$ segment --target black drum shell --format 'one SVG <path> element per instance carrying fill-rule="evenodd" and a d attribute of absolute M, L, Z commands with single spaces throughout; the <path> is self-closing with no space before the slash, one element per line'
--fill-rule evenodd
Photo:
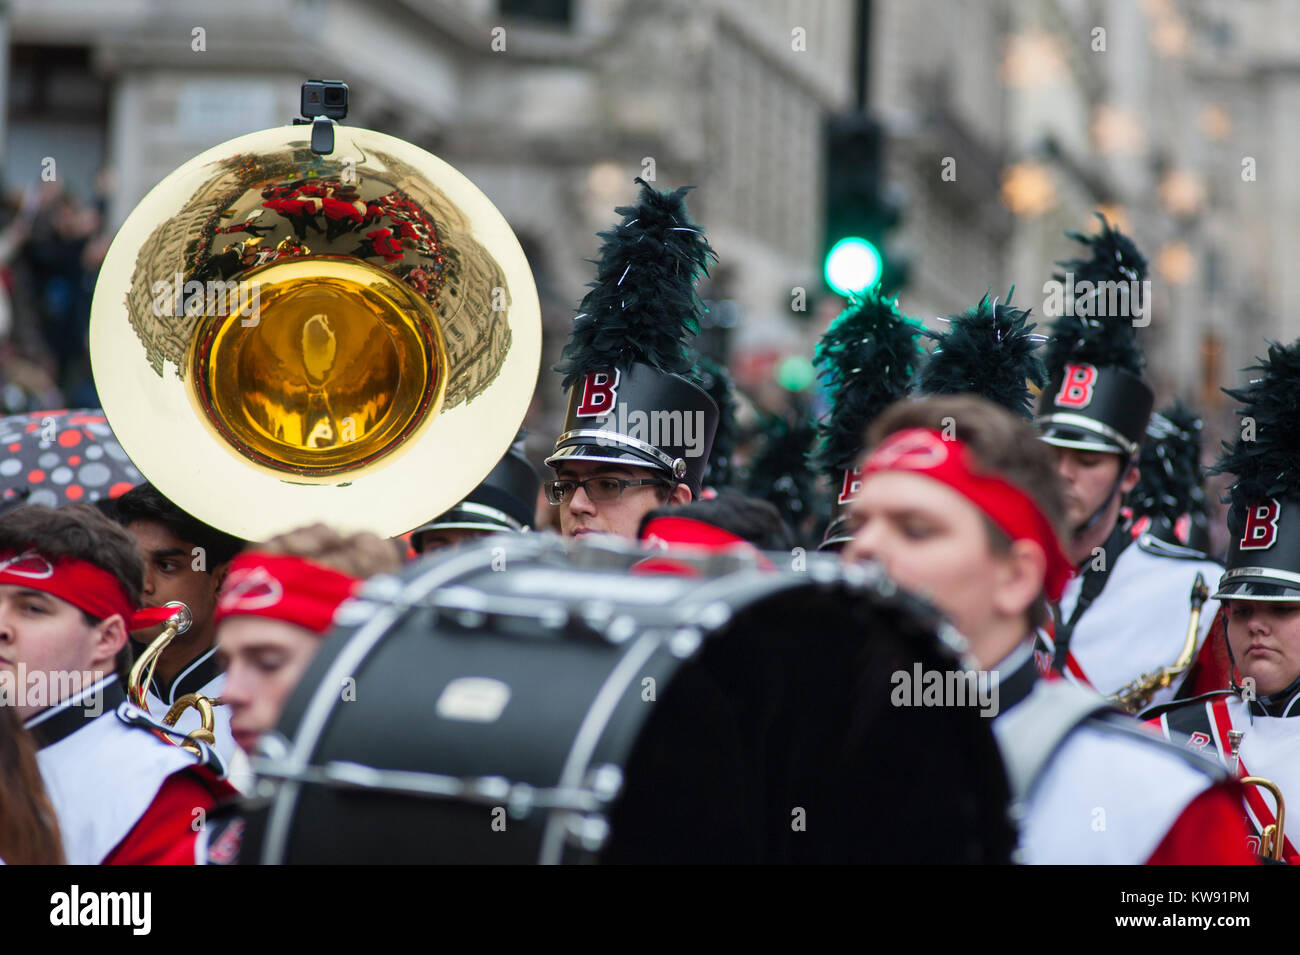
<path fill-rule="evenodd" d="M 1006 816 L 1007 785 L 988 720 L 970 707 L 892 707 L 890 674 L 915 665 L 943 670 L 958 665 L 954 651 L 936 637 L 938 622 L 931 614 L 885 587 L 855 584 L 835 572 L 769 574 L 750 568 L 707 579 L 627 577 L 627 565 L 587 570 L 568 566 L 556 545 L 532 543 L 499 574 L 484 560 L 435 589 L 435 594 L 478 594 L 486 614 L 419 605 L 403 610 L 351 674 L 351 698 L 336 701 L 307 761 L 314 767 L 337 761 L 462 778 L 493 776 L 538 787 L 585 784 L 592 768 L 613 764 L 623 771 L 623 791 L 604 814 L 609 837 L 598 847 L 567 836 L 582 814 L 538 810 L 515 816 L 505 804 L 299 783 L 292 801 L 280 790 L 281 837 L 267 839 L 268 809 L 250 811 L 243 861 L 310 863 L 755 862 L 1006 862 L 1015 840 Z M 452 679 L 487 677 L 510 687 L 510 699 L 496 721 L 476 722 L 441 718 L 435 704 Z M 311 698 L 339 675 L 335 663 L 366 622 L 329 636 L 286 710 L 280 729 L 292 741 Z M 521 599 L 567 607 L 569 615 L 496 613 Z M 436 558 L 405 572 L 407 582 L 444 567 Z M 603 605 L 605 626 L 588 626 L 592 603 Z M 607 720 L 588 716 L 597 697 L 609 704 Z M 580 736 L 591 752 L 565 769 Z"/>

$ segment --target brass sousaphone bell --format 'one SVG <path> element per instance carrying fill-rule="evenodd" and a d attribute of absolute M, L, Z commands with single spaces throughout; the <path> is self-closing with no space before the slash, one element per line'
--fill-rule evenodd
<path fill-rule="evenodd" d="M 472 183 L 443 161 L 402 140 L 364 129 L 336 126 L 332 153 L 313 153 L 308 126 L 289 126 L 249 134 L 213 148 L 179 167 L 150 192 L 123 224 L 104 260 L 91 308 L 90 347 L 95 382 L 108 423 L 136 466 L 167 498 L 208 524 L 254 541 L 314 521 L 397 536 L 457 503 L 479 483 L 511 445 L 531 399 L 539 367 L 541 334 L 537 294 L 522 249 L 502 215 Z"/>

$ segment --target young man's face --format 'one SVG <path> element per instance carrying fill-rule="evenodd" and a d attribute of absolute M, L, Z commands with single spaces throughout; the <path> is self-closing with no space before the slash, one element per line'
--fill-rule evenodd
<path fill-rule="evenodd" d="M 148 607 L 162 606 L 172 601 L 182 601 L 190 610 L 193 617 L 192 633 L 209 633 L 221 576 L 212 565 L 210 556 L 205 555 L 206 570 L 194 570 L 194 545 L 175 536 L 163 523 L 143 520 L 129 523 L 125 528 L 134 538 L 144 566 L 144 583 L 141 602 Z"/>
<path fill-rule="evenodd" d="M 689 503 L 691 499 L 690 489 L 680 484 L 674 488 L 667 502 L 662 501 L 659 495 L 660 488 L 654 485 L 628 486 L 617 500 L 593 502 L 583 487 L 577 488 L 568 500 L 559 505 L 561 529 L 564 536 L 580 538 L 589 534 L 605 533 L 635 540 L 643 517 L 650 511 L 666 503 L 677 505 Z M 648 468 L 587 461 L 563 461 L 557 470 L 556 480 L 582 480 L 598 477 L 633 480 L 658 478 L 662 476 Z"/>
<path fill-rule="evenodd" d="M 1026 613 L 1042 585 L 1042 575 L 1027 590 L 1022 582 L 1016 590 L 1008 589 L 1008 560 L 992 552 L 982 512 L 960 493 L 934 479 L 901 471 L 883 471 L 867 476 L 850 508 L 855 534 L 840 554 L 845 562 L 876 560 L 901 587 L 924 597 L 940 609 L 971 642 L 977 656 L 981 656 L 979 642 L 994 621 Z M 995 652 L 989 664 L 999 658 Z"/>
<path fill-rule="evenodd" d="M 17 700 L 19 717 L 28 719 L 49 705 L 54 705 L 70 694 L 85 688 L 84 673 L 93 682 L 113 672 L 116 655 L 125 644 L 127 633 L 121 617 L 115 616 L 92 626 L 87 623 L 81 610 L 60 598 L 44 592 L 13 585 L 0 585 L 0 670 L 10 671 L 9 680 L 16 680 L 19 663 L 23 664 L 29 689 L 31 674 L 44 673 L 45 698 L 43 702 L 21 693 Z"/>
<path fill-rule="evenodd" d="M 1300 675 L 1300 602 L 1284 602 L 1237 600 L 1227 600 L 1224 605 L 1227 612 L 1227 636 L 1238 668 L 1243 678 L 1248 677 L 1254 679 L 1256 696 L 1266 696 L 1284 689 Z"/>
<path fill-rule="evenodd" d="M 260 736 L 275 727 L 286 702 L 319 648 L 321 638 L 307 629 L 287 622 L 250 615 L 237 615 L 224 620 L 217 630 L 218 658 L 228 677 L 221 698 L 230 706 L 232 735 L 242 749 L 251 752 Z"/>
<path fill-rule="evenodd" d="M 1052 446 L 1066 506 L 1066 526 L 1072 529 L 1081 527 L 1105 504 L 1112 493 L 1124 462 L 1119 454 L 1057 447 Z M 1094 524 L 1096 535 L 1090 535 L 1083 554 L 1069 553 L 1075 564 L 1091 555 L 1091 536 L 1097 536 L 1104 541 L 1114 526 L 1124 497 L 1138 481 L 1139 471 L 1133 466 L 1125 476 L 1118 493 L 1110 501 L 1105 512 Z M 1065 541 L 1067 548 L 1079 542 Z"/>

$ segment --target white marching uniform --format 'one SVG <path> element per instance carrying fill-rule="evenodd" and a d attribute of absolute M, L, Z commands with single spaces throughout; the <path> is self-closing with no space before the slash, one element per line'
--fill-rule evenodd
<path fill-rule="evenodd" d="M 1144 533 L 1117 555 L 1102 591 L 1075 623 L 1069 643 L 1069 654 L 1080 672 L 1066 672 L 1071 678 L 1083 680 L 1104 696 L 1111 695 L 1141 675 L 1172 664 L 1184 647 L 1190 614 L 1190 593 L 1198 571 L 1211 588 L 1224 572 L 1222 566 L 1194 549 L 1172 545 Z M 1061 619 L 1068 620 L 1074 611 L 1082 586 L 1082 575 L 1070 579 L 1060 601 Z M 1218 603 L 1208 600 L 1201 613 L 1196 648 L 1198 652 L 1218 611 Z M 1173 700 L 1186 674 L 1152 695 L 1148 707 Z"/>
<path fill-rule="evenodd" d="M 226 674 L 217 668 L 215 656 L 217 648 L 213 647 L 189 663 L 164 690 L 160 690 L 156 677 L 147 692 L 145 698 L 150 714 L 160 721 L 176 701 L 189 693 L 197 693 L 214 700 L 221 696 L 226 680 Z M 218 706 L 213 708 L 214 720 L 214 747 L 226 765 L 230 764 L 238 748 L 231 733 L 231 714 L 229 706 Z M 201 719 L 198 709 L 191 707 L 182 712 L 175 725 L 175 729 L 186 734 L 201 727 Z"/>
<path fill-rule="evenodd" d="M 150 808 L 168 777 L 199 764 L 193 755 L 156 737 L 148 728 L 126 722 L 131 717 L 149 718 L 125 700 L 125 693 L 116 676 L 110 676 L 72 698 L 36 714 L 24 724 L 38 742 L 37 762 L 57 819 L 68 864 L 100 864 L 131 831 Z"/>
<path fill-rule="evenodd" d="M 1001 709 L 992 724 L 1013 788 L 1013 807 L 1021 829 L 1017 861 L 1029 864 L 1144 864 L 1179 824 L 1190 803 L 1227 776 L 1208 760 L 1181 752 L 1138 724 L 1118 715 L 1098 716 L 1107 706 L 1094 692 L 1064 680 L 1039 681 L 1030 645 L 1022 645 L 998 666 Z"/>
<path fill-rule="evenodd" d="M 1286 799 L 1293 793 L 1300 793 L 1300 692 L 1292 697 L 1276 716 L 1266 715 L 1258 705 L 1254 706 L 1229 693 L 1215 693 L 1210 699 L 1200 698 L 1164 712 L 1150 722 L 1159 727 L 1166 739 L 1192 750 L 1214 757 L 1224 767 L 1240 776 L 1262 776 L 1276 783 Z M 1244 806 L 1246 817 L 1253 831 L 1250 846 L 1252 852 L 1259 853 L 1259 835 L 1266 826 L 1276 822 L 1273 796 L 1251 786 L 1245 793 Z M 1295 846 L 1300 844 L 1300 820 L 1288 812 L 1285 828 L 1285 858 L 1294 864 L 1300 862 Z M 1242 732 L 1237 758 L 1233 758 L 1229 730 Z"/>

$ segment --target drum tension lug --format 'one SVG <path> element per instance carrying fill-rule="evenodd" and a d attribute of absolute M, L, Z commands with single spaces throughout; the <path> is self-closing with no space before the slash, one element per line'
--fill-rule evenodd
<path fill-rule="evenodd" d="M 587 851 L 594 852 L 600 850 L 608 840 L 610 829 L 608 822 L 603 815 L 570 813 L 566 821 L 566 833 L 568 842 Z"/>

